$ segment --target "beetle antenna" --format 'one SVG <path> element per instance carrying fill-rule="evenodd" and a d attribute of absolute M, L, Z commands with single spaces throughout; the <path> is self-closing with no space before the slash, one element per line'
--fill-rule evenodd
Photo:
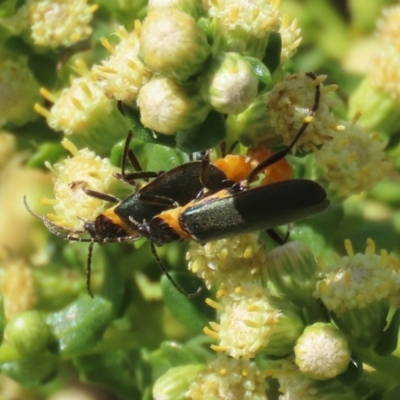
<path fill-rule="evenodd" d="M 167 269 L 166 269 L 158 255 L 153 241 L 150 241 L 150 243 L 151 251 L 154 256 L 155 257 L 158 264 L 162 271 L 167 277 L 174 287 L 182 294 L 186 297 L 191 298 L 193 298 L 197 296 L 202 291 L 202 287 L 200 287 L 193 293 L 189 293 L 184 290 L 180 287 L 169 273 Z"/>
<path fill-rule="evenodd" d="M 96 242 L 92 241 L 89 245 L 88 250 L 87 262 L 86 279 L 86 285 L 87 291 L 90 296 L 90 297 L 94 298 L 94 296 L 91 290 L 91 266 L 92 256 L 94 244 Z"/>

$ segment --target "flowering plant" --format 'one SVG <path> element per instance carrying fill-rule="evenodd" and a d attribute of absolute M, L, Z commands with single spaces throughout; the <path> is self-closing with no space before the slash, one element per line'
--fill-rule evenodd
<path fill-rule="evenodd" d="M 10 0 L 0 3 L 0 105 L 0 192 L 0 333 L 0 393 L 15 389 L 17 398 L 37 398 L 85 391 L 95 398 L 104 398 L 96 383 L 118 398 L 169 399 L 393 399 L 400 390 L 400 365 L 398 345 L 400 292 L 398 211 L 399 119 L 399 6 L 388 0 L 348 1 L 346 9 L 328 0 L 300 3 L 289 0 L 158 0 L 88 4 L 87 0 Z M 112 202 L 140 193 L 150 181 L 197 157 L 205 160 L 207 155 L 231 184 L 223 196 L 234 196 L 233 188 L 240 184 L 243 191 L 290 179 L 313 180 L 327 195 L 331 204 L 327 210 L 288 227 L 233 236 L 226 229 L 226 238 L 200 244 L 188 233 L 172 228 L 189 243 L 171 243 L 150 252 L 144 236 L 152 219 L 120 218 Z M 223 194 L 209 186 L 201 176 L 202 190 L 190 199 L 194 204 Z M 290 148 L 290 154 L 250 176 L 259 163 Z M 98 217 L 107 218 L 121 230 L 95 225 Z M 164 211 L 182 212 L 174 198 L 167 208 L 162 195 Z M 175 271 L 160 277 L 157 262 Z M 183 296 L 203 288 L 195 299 Z M 85 387 L 70 378 L 78 374 Z M 125 140 L 130 130 L 134 139 Z"/>

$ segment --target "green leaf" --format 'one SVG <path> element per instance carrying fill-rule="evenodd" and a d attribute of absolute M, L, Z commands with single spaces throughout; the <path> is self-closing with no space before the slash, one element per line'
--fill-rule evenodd
<path fill-rule="evenodd" d="M 49 87 L 53 87 L 57 79 L 57 64 L 59 61 L 57 54 L 53 53 L 49 53 L 45 54 L 33 54 L 28 60 L 28 64 L 32 72 L 39 83 L 44 86 Z"/>
<path fill-rule="evenodd" d="M 87 351 L 100 341 L 105 330 L 109 325 L 113 318 L 113 306 L 110 301 L 100 296 L 92 298 L 87 294 L 84 294 L 73 303 L 64 309 L 58 312 L 50 314 L 47 318 L 47 324 L 49 325 L 56 340 L 58 349 L 64 356 L 72 356 L 78 353 Z"/>
<path fill-rule="evenodd" d="M 129 120 L 131 127 L 131 129 L 134 135 L 135 139 L 139 139 L 144 142 L 155 143 L 170 147 L 175 147 L 175 138 L 174 136 L 159 134 L 145 127 L 140 121 L 140 114 L 139 110 L 134 109 L 122 103 L 122 110 L 124 114 Z"/>
<path fill-rule="evenodd" d="M 79 372 L 80 378 L 83 381 L 95 383 L 105 387 L 111 390 L 117 394 L 119 399 L 140 399 L 140 393 L 137 386 L 135 374 L 135 366 L 129 352 L 118 351 L 111 353 L 105 353 L 97 355 L 91 355 L 79 357 L 73 361 Z"/>
<path fill-rule="evenodd" d="M 272 73 L 277 69 L 280 63 L 281 52 L 282 48 L 282 42 L 281 35 L 277 32 L 272 31 L 269 35 L 269 39 L 267 47 L 265 53 L 265 55 L 262 61 L 267 66 L 268 70 Z"/>
<path fill-rule="evenodd" d="M 47 161 L 53 164 L 59 160 L 61 156 L 65 155 L 65 149 L 59 144 L 48 142 L 41 144 L 39 148 L 33 156 L 28 160 L 27 166 L 34 168 L 45 168 L 44 162 Z"/>
<path fill-rule="evenodd" d="M 391 319 L 389 326 L 384 331 L 375 347 L 375 352 L 380 356 L 384 357 L 389 355 L 396 350 L 398 342 L 399 331 L 400 325 L 400 311 L 398 308 L 394 313 Z"/>
<path fill-rule="evenodd" d="M 254 57 L 245 56 L 244 58 L 251 66 L 259 81 L 258 90 L 258 95 L 266 92 L 270 90 L 272 86 L 272 80 L 271 73 L 262 61 Z"/>
<path fill-rule="evenodd" d="M 226 128 L 224 116 L 213 109 L 208 115 L 204 122 L 190 131 L 182 132 L 178 132 L 176 135 L 176 143 L 178 148 L 188 153 L 191 153 L 199 151 L 204 151 L 216 146 L 224 140 L 226 136 Z"/>
<path fill-rule="evenodd" d="M 205 299 L 209 296 L 209 292 L 206 288 L 202 280 L 189 273 L 170 272 L 170 274 L 179 287 L 190 293 L 195 293 L 200 286 L 202 290 L 195 298 L 189 298 L 180 293 L 171 283 L 165 275 L 161 278 L 161 284 L 165 303 L 170 311 L 172 316 L 187 328 L 191 333 L 199 333 L 207 325 L 209 321 L 214 319 L 214 311 L 205 303 Z"/>

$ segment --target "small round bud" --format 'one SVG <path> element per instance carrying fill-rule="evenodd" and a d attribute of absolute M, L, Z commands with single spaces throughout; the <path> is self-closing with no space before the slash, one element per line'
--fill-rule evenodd
<path fill-rule="evenodd" d="M 169 135 L 177 133 L 178 131 L 189 130 L 204 121 L 209 111 L 209 106 L 202 100 L 201 96 L 194 91 L 188 86 L 181 86 L 175 81 L 169 78 L 157 76 L 153 78 L 140 89 L 138 100 L 141 116 L 141 122 L 147 127 L 160 133 Z"/>
<path fill-rule="evenodd" d="M 5 329 L 5 336 L 7 340 L 17 351 L 23 355 L 32 355 L 43 351 L 46 347 L 50 338 L 50 331 L 41 314 L 37 311 L 27 311 L 19 314 L 9 321 Z"/>
<path fill-rule="evenodd" d="M 170 10 L 166 12 L 153 12 L 148 15 L 143 24 L 140 42 L 141 51 L 145 65 L 154 72 L 158 72 L 166 76 L 172 77 L 182 81 L 199 72 L 202 66 L 210 54 L 210 47 L 207 42 L 206 34 L 198 27 L 194 18 L 183 12 L 175 10 Z"/>
<path fill-rule="evenodd" d="M 201 91 L 204 98 L 219 112 L 226 114 L 237 114 L 243 112 L 257 96 L 258 80 L 250 64 L 241 56 L 237 53 L 223 53 L 213 58 L 209 67 L 202 77 L 202 82 Z"/>
<path fill-rule="evenodd" d="M 295 356 L 295 362 L 303 374 L 309 378 L 320 380 L 330 379 L 344 372 L 347 368 L 351 360 L 351 352 L 344 334 L 331 324 L 323 323 L 320 322 L 306 328 L 303 333 L 298 339 L 294 348 Z"/>

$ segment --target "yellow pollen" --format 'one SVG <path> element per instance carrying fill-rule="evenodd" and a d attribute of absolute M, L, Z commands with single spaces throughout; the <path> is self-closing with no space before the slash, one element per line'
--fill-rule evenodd
<path fill-rule="evenodd" d="M 229 294 L 229 291 L 227 289 L 223 288 L 222 288 L 218 290 L 216 295 L 217 299 L 221 298 L 221 297 Z"/>
<path fill-rule="evenodd" d="M 336 91 L 338 89 L 338 85 L 336 84 L 332 84 L 330 85 L 324 86 L 321 90 L 322 93 L 328 93 Z"/>
<path fill-rule="evenodd" d="M 219 331 L 220 333 L 220 325 L 217 323 L 213 321 L 210 321 L 209 323 L 211 327 L 214 331 L 218 333 Z"/>
<path fill-rule="evenodd" d="M 116 52 L 115 49 L 106 38 L 102 37 L 100 40 L 102 45 L 113 55 L 115 55 Z"/>
<path fill-rule="evenodd" d="M 259 326 L 259 324 L 257 322 L 249 320 L 244 320 L 243 323 L 247 326 L 251 328 L 258 328 Z"/>
<path fill-rule="evenodd" d="M 346 252 L 347 252 L 348 256 L 353 257 L 354 257 L 354 252 L 351 241 L 349 239 L 345 239 L 344 243 Z"/>
<path fill-rule="evenodd" d="M 112 73 L 116 74 L 118 71 L 115 69 L 108 66 L 98 66 L 97 68 L 101 71 L 107 73 Z"/>
<path fill-rule="evenodd" d="M 371 238 L 367 238 L 367 245 L 365 253 L 367 255 L 371 255 L 375 254 L 375 245 L 374 241 Z"/>
<path fill-rule="evenodd" d="M 215 309 L 219 311 L 223 311 L 224 308 L 218 303 L 215 301 L 211 299 L 208 298 L 205 300 L 206 304 Z"/>
<path fill-rule="evenodd" d="M 94 4 L 89 7 L 89 11 L 92 13 L 96 12 L 99 7 L 98 4 Z"/>
<path fill-rule="evenodd" d="M 203 330 L 204 333 L 208 336 L 214 339 L 219 340 L 220 340 L 220 338 L 219 334 L 215 332 L 207 327 L 206 326 Z"/>
<path fill-rule="evenodd" d="M 247 307 L 247 311 L 250 312 L 259 311 L 260 309 L 260 307 L 258 305 L 254 304 L 251 305 Z"/>
<path fill-rule="evenodd" d="M 41 87 L 43 88 L 40 88 L 40 94 L 47 100 L 53 103 L 55 103 L 57 99 L 50 91 L 45 88 Z"/>
<path fill-rule="evenodd" d="M 216 352 L 225 352 L 227 351 L 227 347 L 226 346 L 222 346 L 212 345 L 209 347 Z"/>
<path fill-rule="evenodd" d="M 39 200 L 41 204 L 46 205 L 52 206 L 58 203 L 58 201 L 56 199 L 42 198 Z"/>
<path fill-rule="evenodd" d="M 312 82 L 313 87 L 314 86 L 318 86 L 319 85 L 325 81 L 327 77 L 327 75 L 321 75 L 317 76 Z"/>
<path fill-rule="evenodd" d="M 222 368 L 219 372 L 219 373 L 221 376 L 225 376 L 227 373 L 227 369 L 226 368 Z"/>
<path fill-rule="evenodd" d="M 71 101 L 75 107 L 81 111 L 84 111 L 85 110 L 83 106 L 79 100 L 75 97 L 73 97 L 72 96 Z"/>
<path fill-rule="evenodd" d="M 41 105 L 37 103 L 34 106 L 34 110 L 39 114 L 46 118 L 46 119 L 50 118 L 51 114 L 49 110 L 45 108 Z"/>
<path fill-rule="evenodd" d="M 77 147 L 69 140 L 65 138 L 64 138 L 61 143 L 61 144 L 65 149 L 71 153 L 71 155 L 76 156 L 79 154 L 79 151 Z"/>
<path fill-rule="evenodd" d="M 244 293 L 244 291 L 242 287 L 241 286 L 237 286 L 239 287 L 236 287 L 234 291 L 236 292 L 234 293 L 240 294 Z"/>
<path fill-rule="evenodd" d="M 80 86 L 81 88 L 88 97 L 92 97 L 92 93 L 89 87 L 86 83 L 82 82 Z"/>
<path fill-rule="evenodd" d="M 252 258 L 253 254 L 253 252 L 251 246 L 248 246 L 244 252 L 244 258 Z"/>
<path fill-rule="evenodd" d="M 82 76 L 89 74 L 90 72 L 85 62 L 81 59 L 76 59 L 73 66 L 73 70 Z"/>
<path fill-rule="evenodd" d="M 313 121 L 313 116 L 306 116 L 303 120 L 304 123 L 311 123 L 312 119 Z"/>
<path fill-rule="evenodd" d="M 245 377 L 249 376 L 248 375 L 248 371 L 247 370 L 243 370 L 242 372 L 242 376 Z"/>
<path fill-rule="evenodd" d="M 345 130 L 345 126 L 343 125 L 338 125 L 333 128 L 337 131 L 343 131 Z"/>

